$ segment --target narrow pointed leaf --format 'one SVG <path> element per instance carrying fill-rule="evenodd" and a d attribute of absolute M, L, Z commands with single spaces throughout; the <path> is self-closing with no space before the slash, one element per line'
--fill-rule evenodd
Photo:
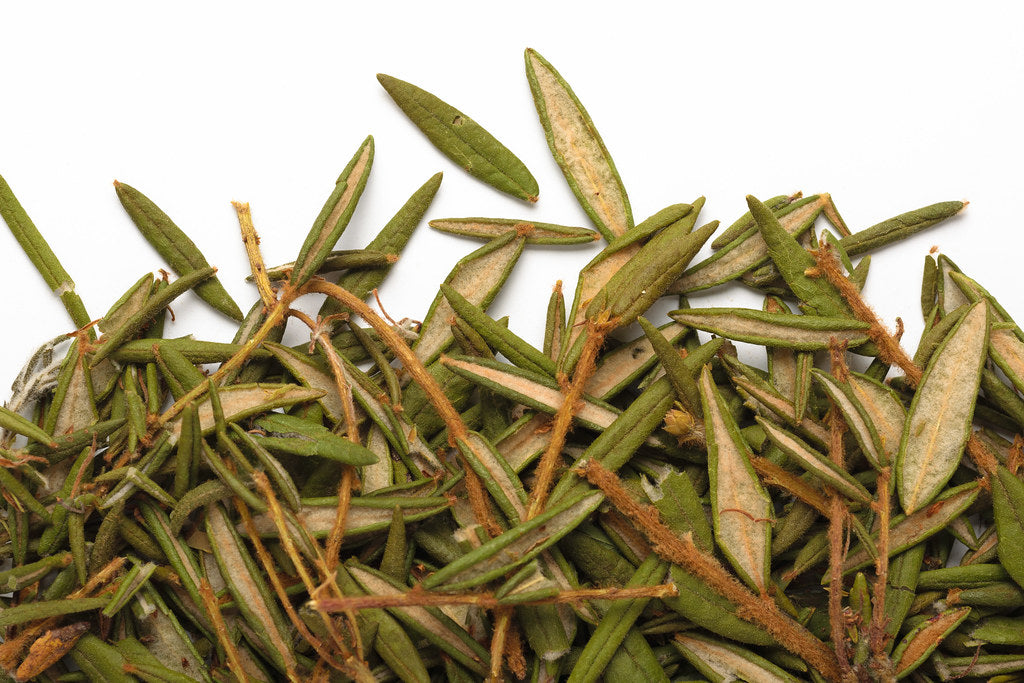
<path fill-rule="evenodd" d="M 547 376 L 534 373 L 496 361 L 474 358 L 444 356 L 441 363 L 454 372 L 471 380 L 490 390 L 541 411 L 555 414 L 564 401 L 564 396 L 555 380 Z M 574 413 L 573 418 L 587 427 L 600 430 L 608 426 L 618 415 L 618 411 L 604 402 L 585 396 L 582 404 Z"/>
<path fill-rule="evenodd" d="M 356 205 L 364 189 L 372 166 L 374 147 L 372 136 L 368 136 L 362 143 L 338 178 L 334 190 L 327 200 L 310 230 L 295 261 L 295 268 L 292 272 L 290 282 L 296 286 L 303 284 L 318 272 L 323 262 L 330 254 L 354 213 Z"/>
<path fill-rule="evenodd" d="M 715 221 L 691 232 L 691 226 L 685 217 L 658 233 L 648 242 L 621 268 L 612 276 L 586 309 L 587 318 L 594 318 L 601 310 L 606 310 L 613 316 L 621 318 L 620 326 L 630 324 L 659 298 L 701 248 L 719 224 Z"/>
<path fill-rule="evenodd" d="M 481 675 L 485 673 L 489 664 L 489 657 L 486 651 L 460 626 L 436 609 L 420 607 L 397 607 L 387 609 L 395 617 L 471 670 Z M 346 568 L 364 591 L 372 595 L 397 595 L 405 592 L 386 577 L 368 568 L 352 565 Z"/>
<path fill-rule="evenodd" d="M 74 290 L 75 284 L 24 209 L 5 180 L 0 175 L 0 215 L 6 223 L 17 241 L 38 271 L 52 292 L 60 297 L 73 322 L 77 328 L 83 328 L 88 325 L 91 319 L 78 295 Z"/>
<path fill-rule="evenodd" d="M 467 440 L 459 439 L 457 443 L 459 449 L 482 481 L 494 500 L 510 522 L 516 523 L 526 518 L 526 508 L 527 496 L 522 483 L 504 459 L 484 436 L 476 432 L 469 432 Z"/>
<path fill-rule="evenodd" d="M 955 630 L 967 617 L 971 611 L 971 607 L 960 607 L 946 610 L 928 619 L 909 631 L 892 653 L 892 659 L 897 679 L 907 676 L 919 667 L 945 638 Z"/>
<path fill-rule="evenodd" d="M 601 238 L 600 233 L 586 228 L 558 225 L 527 220 L 492 218 L 467 217 L 461 218 L 434 219 L 429 222 L 430 227 L 446 233 L 487 240 L 497 237 L 513 229 L 523 234 L 528 244 L 564 245 L 577 244 L 588 244 Z"/>
<path fill-rule="evenodd" d="M 442 173 L 437 173 L 416 190 L 378 234 L 367 245 L 365 249 L 400 255 L 432 202 L 442 182 Z M 360 298 L 365 298 L 385 280 L 391 266 L 380 268 L 364 269 L 343 273 L 335 283 Z M 335 300 L 330 298 L 322 304 L 319 314 L 323 317 L 343 311 L 344 307 Z"/>
<path fill-rule="evenodd" d="M 555 363 L 540 351 L 534 348 L 505 327 L 499 324 L 449 285 L 441 284 L 441 291 L 456 314 L 462 318 L 489 343 L 496 353 L 501 353 L 511 362 L 526 369 L 551 375 L 555 375 Z"/>
<path fill-rule="evenodd" d="M 168 263 L 179 276 L 183 277 L 194 271 L 209 268 L 209 263 L 189 237 L 151 200 L 133 187 L 115 181 L 115 189 L 121 204 L 144 237 Z M 217 278 L 213 278 L 196 287 L 196 294 L 214 308 L 240 323 L 244 316 Z"/>
<path fill-rule="evenodd" d="M 737 278 L 767 261 L 769 257 L 769 250 L 755 223 L 751 220 L 751 226 L 743 233 L 727 244 L 722 246 L 710 257 L 688 269 L 669 289 L 674 293 L 685 293 L 706 289 Z M 825 200 L 822 196 L 815 195 L 797 201 L 774 212 L 783 228 L 792 235 L 798 236 L 811 227 L 822 210 Z"/>
<path fill-rule="evenodd" d="M 999 536 L 998 553 L 1000 562 L 1007 572 L 1019 585 L 1024 586 L 1024 483 L 1001 465 L 992 479 L 992 495 L 996 530 Z"/>
<path fill-rule="evenodd" d="M 432 94 L 412 84 L 384 74 L 378 74 L 377 79 L 400 108 L 440 151 L 473 176 L 501 191 L 535 203 L 539 193 L 537 182 L 523 163 L 509 150 L 474 120 Z"/>
<path fill-rule="evenodd" d="M 849 383 L 850 392 L 864 410 L 878 434 L 881 445 L 890 462 L 894 461 L 898 452 L 906 418 L 906 410 L 892 389 L 862 374 L 851 373 Z"/>
<path fill-rule="evenodd" d="M 867 342 L 869 325 L 848 317 L 832 317 L 770 313 L 753 309 L 731 308 L 701 308 L 672 311 L 669 315 L 677 322 L 738 341 L 789 349 L 810 351 L 828 349 L 831 339 L 848 342 L 851 347 Z"/>
<path fill-rule="evenodd" d="M 883 447 L 882 440 L 869 414 L 857 399 L 856 395 L 849 384 L 843 384 L 830 375 L 814 368 L 811 373 L 829 396 L 840 411 L 847 426 L 854 435 L 865 457 L 877 468 L 888 466 L 889 458 Z"/>
<path fill-rule="evenodd" d="M 223 409 L 225 420 L 230 423 L 255 414 L 259 414 L 275 409 L 315 400 L 322 396 L 324 392 L 291 384 L 267 384 L 235 385 L 219 389 L 220 399 Z M 201 427 L 204 434 L 214 430 L 216 423 L 213 407 L 208 396 L 196 406 Z M 168 424 L 172 444 L 176 442 L 181 433 L 181 418 L 179 417 Z"/>
<path fill-rule="evenodd" d="M 762 593 L 767 590 L 770 554 L 771 501 L 765 492 L 750 462 L 752 455 L 736 424 L 711 378 L 710 372 L 706 366 L 699 381 L 705 421 L 715 540 L 744 581 Z"/>
<path fill-rule="evenodd" d="M 769 209 L 752 196 L 747 196 L 747 202 L 752 214 L 757 222 L 760 233 L 768 247 L 769 255 L 794 294 L 818 314 L 826 316 L 845 316 L 850 315 L 849 309 L 835 288 L 825 280 L 812 278 L 806 275 L 806 270 L 815 266 L 814 259 L 797 240 L 785 230 Z"/>
<path fill-rule="evenodd" d="M 290 641 L 290 629 L 259 569 L 218 503 L 207 507 L 206 531 L 218 565 L 239 610 L 268 648 L 264 653 L 285 671 L 295 671 L 296 662 Z"/>
<path fill-rule="evenodd" d="M 507 278 L 522 253 L 525 239 L 511 231 L 491 241 L 462 259 L 456 264 L 444 282 L 472 303 L 485 311 Z M 449 346 L 453 338 L 449 322 L 454 312 L 448 300 L 439 292 L 432 303 L 425 317 L 413 350 L 424 364 L 428 364 Z"/>
<path fill-rule="evenodd" d="M 941 531 L 951 522 L 962 514 L 977 498 L 980 490 L 977 483 L 969 483 L 946 491 L 930 505 L 904 517 L 894 517 L 889 534 L 890 556 L 912 547 Z M 872 564 L 873 560 L 867 550 L 861 546 L 857 546 L 848 555 L 843 566 L 844 573 L 855 571 Z"/>
<path fill-rule="evenodd" d="M 971 429 L 971 420 L 980 382 L 982 365 L 987 355 L 988 319 L 985 304 L 974 305 L 954 329 L 934 356 L 925 372 L 909 409 L 896 464 L 897 489 L 903 509 L 910 514 L 930 502 L 941 490 L 958 466 Z"/>
<path fill-rule="evenodd" d="M 966 207 L 967 203 L 962 201 L 947 201 L 934 204 L 899 215 L 845 237 L 839 242 L 850 256 L 855 256 L 902 239 L 958 214 Z"/>
<path fill-rule="evenodd" d="M 535 104 L 551 151 L 581 205 L 599 230 L 609 242 L 634 226 L 628 196 L 612 160 L 589 116 L 569 86 L 551 64 L 531 48 L 525 52 L 526 70 Z"/>
<path fill-rule="evenodd" d="M 797 437 L 786 432 L 763 418 L 758 417 L 757 421 L 774 444 L 822 482 L 827 484 L 851 499 L 869 505 L 873 497 L 857 480 L 826 457 L 809 446 Z"/>
<path fill-rule="evenodd" d="M 797 683 L 797 679 L 762 657 L 750 651 L 732 644 L 696 634 L 686 633 L 677 633 L 673 643 L 689 662 L 703 674 L 718 683 L 737 680 L 754 681 L 761 683 Z"/>
<path fill-rule="evenodd" d="M 487 542 L 427 577 L 422 584 L 427 589 L 442 588 L 449 591 L 455 591 L 480 585 L 524 564 L 576 527 L 594 511 L 604 497 L 602 493 L 588 493 L 580 497 L 573 497 L 550 506 L 544 513 L 511 529 Z"/>

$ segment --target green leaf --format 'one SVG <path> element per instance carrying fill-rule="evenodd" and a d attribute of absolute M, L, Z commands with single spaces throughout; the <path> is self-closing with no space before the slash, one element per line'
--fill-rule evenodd
<path fill-rule="evenodd" d="M 206 259 L 189 237 L 151 200 L 133 187 L 115 181 L 115 189 L 118 197 L 129 216 L 145 238 L 168 263 L 180 277 L 211 267 Z M 196 294 L 214 308 L 240 323 L 244 315 L 217 278 L 213 278 L 196 288 Z"/>
<path fill-rule="evenodd" d="M 475 121 L 430 93 L 414 85 L 384 74 L 377 74 L 378 80 L 394 101 L 440 151 L 473 176 L 501 191 L 535 203 L 539 192 L 537 183 L 525 165 L 509 150 Z"/>

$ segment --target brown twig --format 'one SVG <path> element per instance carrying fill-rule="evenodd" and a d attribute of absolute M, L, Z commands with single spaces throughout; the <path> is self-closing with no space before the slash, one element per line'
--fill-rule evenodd
<path fill-rule="evenodd" d="M 812 666 L 828 680 L 839 681 L 841 672 L 835 653 L 806 629 L 782 611 L 773 599 L 757 596 L 745 587 L 712 556 L 699 549 L 689 533 L 679 537 L 661 521 L 655 508 L 639 504 L 628 494 L 615 474 L 595 461 L 587 461 L 583 473 L 591 483 L 601 489 L 612 503 L 647 535 L 655 552 L 664 559 L 679 565 L 702 580 L 715 592 L 738 606 L 736 613 L 740 618 L 762 627 L 782 645 Z"/>
<path fill-rule="evenodd" d="M 205 575 L 200 581 L 198 588 L 206 612 L 209 617 L 218 641 L 225 653 L 230 670 L 244 683 L 251 680 L 246 674 L 237 649 L 229 634 L 215 594 Z"/>
<path fill-rule="evenodd" d="M 248 509 L 240 499 L 234 498 L 235 506 L 238 511 L 249 538 L 277 596 L 290 620 L 301 637 L 316 651 L 320 658 L 320 663 L 325 663 L 340 671 L 344 671 L 343 664 L 334 660 L 333 655 L 327 649 L 321 640 L 312 633 L 297 613 L 273 564 L 273 560 L 264 546 L 254 525 Z"/>
<path fill-rule="evenodd" d="M 872 599 L 872 621 L 869 631 L 869 650 L 876 658 L 885 655 L 888 635 L 886 631 L 888 625 L 885 610 L 889 563 L 890 502 L 889 487 L 891 476 L 891 468 L 887 466 L 880 470 L 877 482 L 878 501 L 875 507 L 878 515 L 879 536 L 877 543 L 878 553 L 875 565 L 875 574 Z"/>
<path fill-rule="evenodd" d="M 458 439 L 467 439 L 470 432 L 443 390 L 403 339 L 361 299 L 344 289 L 320 278 L 313 278 L 305 285 L 306 291 L 322 293 L 334 299 L 363 319 L 377 332 L 379 338 L 395 355 L 412 378 L 423 390 L 432 406 L 447 426 L 450 444 L 454 446 Z M 479 477 L 462 457 L 465 480 L 470 501 L 476 520 L 492 536 L 499 535 L 503 531 L 490 511 L 484 489 Z"/>
<path fill-rule="evenodd" d="M 466 593 L 448 593 L 425 591 L 417 585 L 405 593 L 386 595 L 356 595 L 312 600 L 310 604 L 315 609 L 330 613 L 373 608 L 416 607 L 435 607 L 459 605 L 466 605 L 489 609 L 509 607 L 490 592 Z M 522 605 L 543 605 L 578 604 L 591 600 L 605 600 L 609 601 L 643 599 L 659 599 L 678 595 L 678 590 L 674 584 L 659 584 L 659 585 L 628 588 L 613 587 L 569 590 L 562 591 L 554 595 L 515 603 Z"/>
<path fill-rule="evenodd" d="M 846 545 L 844 541 L 844 533 L 849 512 L 837 491 L 829 490 L 828 536 L 829 546 L 829 595 L 828 604 L 832 641 L 844 680 L 852 677 L 852 667 L 846 641 L 846 620 L 842 604 L 843 590 L 843 567 L 846 557 Z M 837 406 L 833 403 L 828 411 L 829 441 L 829 459 L 839 468 L 845 472 L 845 455 L 843 441 L 846 424 Z M 848 380 L 849 374 L 844 357 L 846 346 L 833 339 L 829 346 L 832 374 L 839 381 Z"/>
<path fill-rule="evenodd" d="M 566 387 L 567 379 L 564 374 L 558 378 L 563 387 L 564 398 L 553 419 L 550 441 L 537 467 L 536 482 L 531 493 L 527 518 L 531 519 L 541 513 L 544 509 L 557 467 L 562 457 L 562 450 L 578 404 L 582 398 L 586 384 L 596 368 L 596 359 L 607 334 L 617 326 L 617 319 L 610 319 L 607 312 L 601 312 L 595 320 L 587 320 L 586 338 L 573 373 L 572 382 Z"/>
<path fill-rule="evenodd" d="M 260 240 L 257 234 L 253 223 L 249 204 L 235 201 L 231 203 L 236 211 L 242 235 L 242 240 L 246 250 L 255 284 L 265 307 L 269 310 L 276 303 L 276 298 L 267 275 L 262 255 L 259 249 Z"/>
<path fill-rule="evenodd" d="M 846 301 L 857 319 L 869 324 L 868 336 L 877 347 L 879 357 L 886 363 L 900 367 L 914 387 L 920 382 L 922 372 L 900 345 L 896 338 L 891 334 L 861 296 L 855 285 L 846 277 L 830 246 L 824 245 L 813 253 L 816 259 L 818 273 L 837 289 Z"/>

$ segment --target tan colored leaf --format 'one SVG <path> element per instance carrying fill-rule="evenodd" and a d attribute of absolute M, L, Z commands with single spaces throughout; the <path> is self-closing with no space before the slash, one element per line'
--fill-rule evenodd
<path fill-rule="evenodd" d="M 16 671 L 16 678 L 20 681 L 27 681 L 41 674 L 55 664 L 69 652 L 83 635 L 91 630 L 91 624 L 87 620 L 49 630 L 33 642 L 27 655 Z"/>
<path fill-rule="evenodd" d="M 320 404 L 333 422 L 340 423 L 344 420 L 344 407 L 333 376 L 301 353 L 288 347 L 270 342 L 264 342 L 263 347 L 269 352 L 299 381 L 309 388 L 319 390 L 325 393 L 318 399 Z"/>
<path fill-rule="evenodd" d="M 855 373 L 851 373 L 849 384 L 852 393 L 869 417 L 877 432 L 883 449 L 890 462 L 894 460 L 898 452 L 906 418 L 906 409 L 890 388 L 879 383 L 868 377 Z"/>
<path fill-rule="evenodd" d="M 253 560 L 241 546 L 241 540 L 227 519 L 221 505 L 215 504 L 207 508 L 206 524 L 207 534 L 222 575 L 241 613 L 256 631 L 257 637 L 271 647 L 268 656 L 284 666 L 287 671 L 295 672 L 296 662 L 290 644 L 289 630 L 277 605 Z"/>
<path fill-rule="evenodd" d="M 747 583 L 763 594 L 767 590 L 770 550 L 771 501 L 762 487 L 750 462 L 752 455 L 737 426 L 712 380 L 709 369 L 706 365 L 702 372 L 699 385 L 703 406 L 708 447 L 708 463 L 710 478 L 715 540 L 736 570 Z"/>
<path fill-rule="evenodd" d="M 448 368 L 494 391 L 535 408 L 552 414 L 557 412 L 565 397 L 553 381 L 542 381 L 541 377 L 520 369 L 502 364 L 475 359 L 443 357 L 441 362 Z M 585 398 L 572 417 L 590 428 L 603 429 L 609 426 L 618 416 L 618 412 L 613 409 L 591 399 Z"/>
<path fill-rule="evenodd" d="M 499 507 L 509 520 L 516 523 L 526 518 L 526 505 L 527 497 L 522 483 L 509 466 L 489 442 L 479 433 L 470 431 L 465 440 L 459 439 L 458 445 L 463 454 L 483 480 L 485 485 Z"/>
<path fill-rule="evenodd" d="M 586 111 L 562 77 L 547 61 L 533 50 L 528 49 L 525 56 L 528 76 L 536 105 L 552 153 L 581 204 L 607 239 L 620 236 L 634 225 L 627 196 L 614 164 Z"/>
<path fill-rule="evenodd" d="M 992 329 L 989 337 L 990 353 L 995 361 L 1018 390 L 1024 392 L 1024 345 L 1010 329 Z"/>
<path fill-rule="evenodd" d="M 458 262 L 444 281 L 470 302 L 485 310 L 509 274 L 522 252 L 526 237 L 520 236 L 513 230 L 481 247 Z M 454 311 L 446 298 L 438 292 L 426 316 L 413 349 L 419 359 L 425 364 L 430 364 L 453 340 L 449 321 L 454 315 Z"/>
<path fill-rule="evenodd" d="M 713 639 L 709 637 L 687 633 L 676 633 L 674 644 L 687 659 L 705 675 L 714 680 L 723 682 L 737 680 L 765 683 L 797 683 L 797 679 L 758 655 L 734 644 Z"/>
<path fill-rule="evenodd" d="M 902 506 L 908 514 L 926 505 L 940 492 L 959 464 L 971 429 L 971 421 L 978 392 L 982 367 L 986 358 L 988 322 L 987 308 L 983 302 L 972 306 L 934 355 L 924 374 L 910 406 L 897 460 L 897 488 Z"/>
<path fill-rule="evenodd" d="M 551 419 L 550 415 L 543 413 L 537 413 L 520 425 L 516 430 L 499 441 L 495 446 L 515 472 L 519 472 L 523 469 L 546 449 L 550 439 L 550 431 Z"/>
<path fill-rule="evenodd" d="M 881 439 L 867 412 L 856 401 L 854 392 L 846 393 L 849 384 L 843 386 L 834 378 L 826 373 L 813 369 L 813 375 L 823 387 L 842 414 L 844 421 L 855 436 L 866 458 L 877 468 L 889 465 L 889 458 L 882 445 Z"/>
<path fill-rule="evenodd" d="M 946 610 L 930 618 L 910 631 L 893 651 L 892 659 L 896 675 L 901 678 L 908 675 L 924 662 L 940 643 L 961 624 L 971 611 L 971 607 L 960 607 Z"/>
<path fill-rule="evenodd" d="M 769 421 L 758 416 L 757 420 L 773 443 L 798 462 L 806 470 L 822 481 L 851 499 L 870 505 L 872 496 L 861 484 L 848 473 L 840 468 L 825 456 L 811 448 L 801 440 L 776 426 Z"/>
<path fill-rule="evenodd" d="M 855 346 L 867 340 L 867 324 L 851 318 L 798 315 L 783 313 L 770 313 L 753 309 L 733 308 L 702 308 L 698 309 L 684 309 L 671 312 L 669 316 L 680 323 L 734 340 L 782 348 L 808 351 L 828 349 L 833 339 Z"/>
<path fill-rule="evenodd" d="M 724 247 L 707 259 L 691 267 L 671 286 L 669 291 L 675 293 L 683 293 L 707 288 L 733 279 L 762 263 L 768 259 L 768 248 L 759 231 L 753 230 L 747 238 Z M 796 234 L 807 228 L 821 212 L 823 206 L 827 204 L 827 195 L 822 195 L 798 208 L 777 218 L 784 229 L 791 234 Z"/>
<path fill-rule="evenodd" d="M 218 392 L 226 421 L 231 422 L 243 419 L 251 415 L 265 412 L 278 408 L 316 400 L 323 396 L 323 391 L 290 384 L 268 384 L 243 384 L 220 388 Z M 198 412 L 201 429 L 205 433 L 213 429 L 215 424 L 212 406 L 208 397 L 198 404 Z M 182 418 L 178 417 L 167 425 L 171 442 L 176 444 L 181 432 Z"/>
<path fill-rule="evenodd" d="M 87 366 L 84 361 L 84 357 L 76 353 L 77 357 L 67 388 L 60 403 L 60 407 L 56 417 L 52 433 L 57 436 L 67 434 L 84 429 L 94 423 L 98 418 L 92 392 L 92 387 Z"/>
<path fill-rule="evenodd" d="M 635 374 L 637 368 L 644 368 L 656 355 L 649 339 L 644 335 L 637 339 L 605 354 L 601 359 L 600 363 L 586 384 L 585 393 L 604 399 L 614 392 L 627 380 Z M 663 336 L 670 340 L 679 336 L 685 331 L 686 327 L 678 323 L 671 323 L 660 330 Z"/>
<path fill-rule="evenodd" d="M 912 514 L 901 518 L 894 518 L 889 535 L 890 557 L 923 541 L 944 529 L 973 503 L 979 493 L 979 486 L 974 482 L 950 490 L 937 500 Z M 863 546 L 858 546 L 848 555 L 843 567 L 844 574 L 871 565 L 874 560 Z"/>
<path fill-rule="evenodd" d="M 795 419 L 795 409 L 793 403 L 766 387 L 758 385 L 741 376 L 735 376 L 731 380 L 741 394 L 749 397 L 758 404 L 788 423 L 809 438 L 819 444 L 827 444 L 829 439 L 829 433 L 821 424 L 808 417 L 804 417 L 799 420 Z"/>

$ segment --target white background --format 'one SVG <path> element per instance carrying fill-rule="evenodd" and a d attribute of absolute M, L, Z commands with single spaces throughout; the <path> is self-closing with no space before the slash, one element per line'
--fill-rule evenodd
<path fill-rule="evenodd" d="M 128 221 L 110 185 L 115 178 L 143 190 L 192 236 L 244 311 L 256 299 L 230 200 L 250 201 L 268 265 L 292 260 L 343 165 L 367 133 L 375 135 L 376 159 L 368 188 L 339 248 L 362 247 L 420 184 L 439 169 L 446 177 L 428 217 L 489 216 L 589 225 L 548 152 L 524 75 L 523 48 L 534 47 L 557 67 L 584 103 L 618 165 L 638 221 L 671 203 L 708 196 L 704 217 L 730 223 L 745 209 L 744 196 L 829 191 L 853 230 L 939 200 L 967 198 L 972 202 L 965 214 L 898 247 L 875 253 L 866 295 L 890 325 L 902 314 L 912 349 L 920 333 L 919 286 L 923 255 L 935 244 L 1021 317 L 1024 299 L 1019 283 L 1024 104 L 1022 93 L 1024 4 L 862 3 L 852 12 L 824 3 L 532 3 L 168 3 L 6 3 L 0 15 L 0 171 L 74 279 L 91 315 L 98 318 L 144 272 L 167 266 Z M 431 147 L 377 85 L 376 72 L 385 72 L 427 88 L 474 118 L 520 156 L 540 182 L 540 202 L 534 206 L 509 198 L 468 176 Z M 0 227 L 5 296 L 0 301 L 0 387 L 7 387 L 33 348 L 72 325 L 9 233 Z M 561 278 L 571 293 L 578 270 L 599 248 L 528 248 L 492 313 L 510 315 L 513 329 L 538 344 L 550 286 Z M 393 317 L 421 317 L 453 263 L 480 244 L 432 232 L 423 224 L 380 294 Z M 233 335 L 230 323 L 192 297 L 174 304 L 177 320 L 165 333 L 226 341 Z M 760 307 L 759 298 L 738 287 L 717 290 L 696 302 Z"/>

